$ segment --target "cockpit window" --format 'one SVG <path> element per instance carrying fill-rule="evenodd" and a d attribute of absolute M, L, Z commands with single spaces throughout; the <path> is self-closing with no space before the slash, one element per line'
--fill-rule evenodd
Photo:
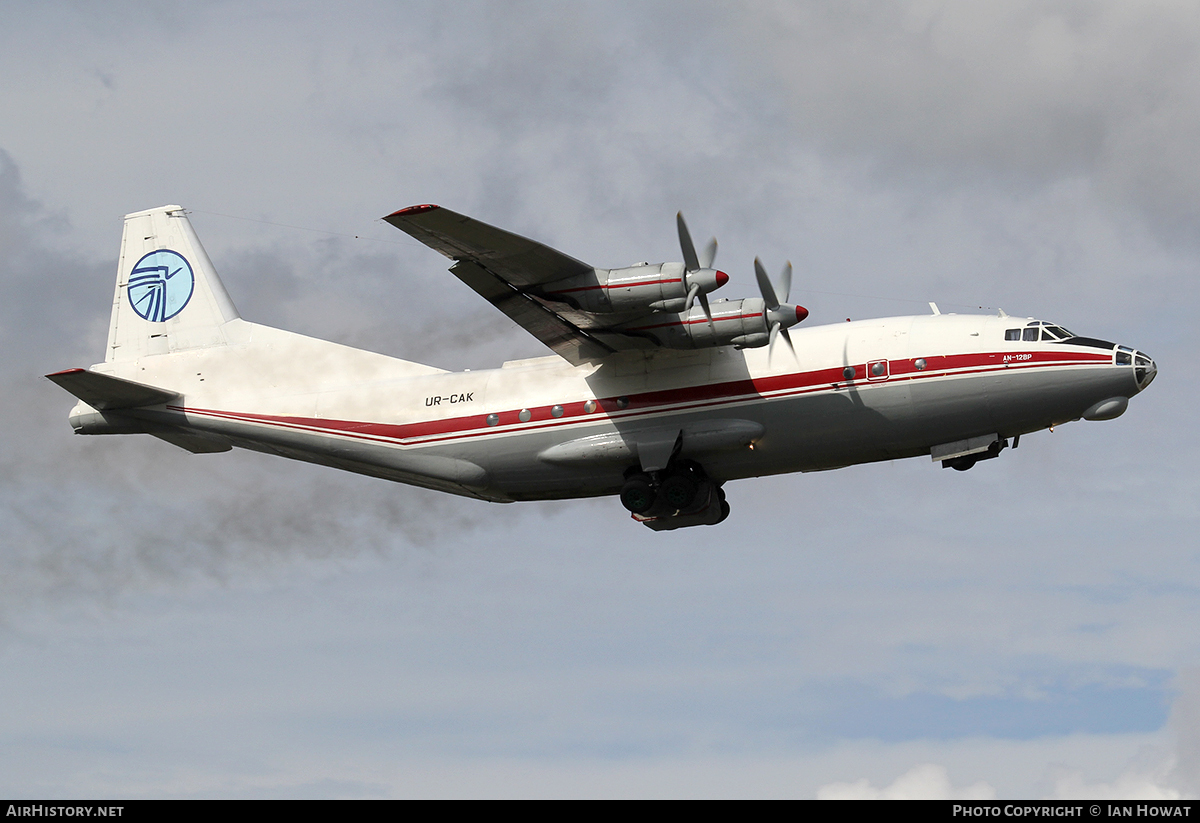
<path fill-rule="evenodd" d="M 1055 342 L 1068 340 L 1076 336 L 1064 327 L 1035 320 L 1028 323 L 1024 329 L 1006 329 L 1005 334 L 1005 341 L 1038 342 Z"/>

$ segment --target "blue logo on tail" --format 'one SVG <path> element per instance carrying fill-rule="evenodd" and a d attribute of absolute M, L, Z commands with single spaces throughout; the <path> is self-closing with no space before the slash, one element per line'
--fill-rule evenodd
<path fill-rule="evenodd" d="M 188 303 L 194 290 L 194 275 L 190 265 L 184 257 L 175 251 L 163 249 L 145 255 L 136 263 L 130 275 L 128 287 L 129 300 L 135 312 L 144 319 L 155 322 L 165 321 L 179 314 Z"/>

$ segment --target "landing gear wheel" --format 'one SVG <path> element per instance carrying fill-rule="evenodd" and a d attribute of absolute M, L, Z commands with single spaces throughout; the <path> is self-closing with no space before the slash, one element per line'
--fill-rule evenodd
<path fill-rule="evenodd" d="M 726 496 L 723 490 L 718 487 L 716 491 L 718 496 L 721 513 L 719 518 L 716 523 L 722 522 L 727 519 L 731 511 L 730 506 L 726 500 Z"/>
<path fill-rule="evenodd" d="M 966 471 L 973 467 L 978 460 L 972 456 L 958 458 L 950 462 L 950 467 L 958 471 Z"/>
<path fill-rule="evenodd" d="M 689 508 L 695 501 L 698 489 L 698 485 L 689 474 L 677 473 L 671 475 L 662 482 L 659 492 L 662 498 L 671 509 L 680 510 Z"/>
<path fill-rule="evenodd" d="M 627 479 L 620 493 L 620 499 L 623 506 L 632 513 L 643 514 L 652 508 L 657 498 L 656 490 L 650 478 L 644 474 L 635 474 Z"/>

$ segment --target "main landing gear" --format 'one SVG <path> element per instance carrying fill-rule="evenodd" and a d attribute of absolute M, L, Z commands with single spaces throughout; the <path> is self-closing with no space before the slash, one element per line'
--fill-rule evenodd
<path fill-rule="evenodd" d="M 728 517 L 730 510 L 723 491 L 718 484 L 710 479 L 698 463 L 688 460 L 673 460 L 665 470 L 649 473 L 641 471 L 640 467 L 630 467 L 620 494 L 621 504 L 632 513 L 632 518 L 655 530 L 667 530 L 696 525 L 715 525 Z"/>

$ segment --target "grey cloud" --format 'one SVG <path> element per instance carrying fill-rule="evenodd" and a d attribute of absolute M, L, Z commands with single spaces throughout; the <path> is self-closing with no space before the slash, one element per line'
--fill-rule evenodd
<path fill-rule="evenodd" d="M 1200 671 L 1189 669 L 1180 673 L 1176 680 L 1177 695 L 1173 703 L 1168 728 L 1173 738 L 1175 756 L 1173 782 L 1191 797 L 1200 796 Z"/>
<path fill-rule="evenodd" d="M 1200 223 L 1200 125 L 1200 45 L 1200 12 L 1190 3 L 1137 5 L 1115 2 L 1011 3 L 992 5 L 929 2 L 925 3 L 765 4 L 738 18 L 745 40 L 758 44 L 757 65 L 747 61 L 747 70 L 776 84 L 791 103 L 794 134 L 829 151 L 867 157 L 882 174 L 931 176 L 954 185 L 984 175 L 1027 188 L 1077 176 L 1088 178 L 1114 205 L 1141 212 L 1162 235 L 1177 238 Z"/>
<path fill-rule="evenodd" d="M 75 400 L 40 376 L 47 372 L 102 360 L 113 274 L 109 264 L 91 264 L 69 253 L 71 230 L 25 195 L 15 163 L 0 152 L 0 304 L 4 313 L 0 333 L 5 352 L 0 371 L 5 388 L 0 404 L 6 426 L 0 462 L 0 623 L 47 602 L 113 603 L 129 593 L 207 581 L 230 581 L 311 559 L 344 558 L 365 552 L 385 553 L 428 544 L 448 530 L 471 530 L 484 519 L 504 521 L 508 516 L 494 506 L 309 467 L 285 467 L 281 461 L 245 454 L 196 457 L 148 438 L 81 438 L 72 436 L 65 417 Z M 292 299 L 307 286 L 283 260 L 253 249 L 233 259 L 246 272 L 240 280 L 251 306 Z M 342 312 L 331 322 L 346 321 L 351 302 L 369 318 L 355 317 L 361 335 L 403 349 L 421 337 L 423 325 L 385 324 L 388 301 L 372 301 L 369 288 L 341 302 Z M 329 257 L 315 261 L 319 297 L 357 282 L 344 271 L 331 271 Z M 451 360 L 475 342 L 447 334 L 435 339 L 438 353 Z M 375 280 L 384 276 L 379 259 L 336 256 L 350 272 L 373 270 Z"/>

